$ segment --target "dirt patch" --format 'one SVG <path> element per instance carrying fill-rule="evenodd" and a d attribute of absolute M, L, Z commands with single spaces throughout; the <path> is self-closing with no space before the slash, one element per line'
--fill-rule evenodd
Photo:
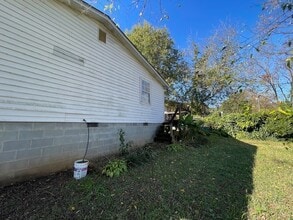
<path fill-rule="evenodd" d="M 47 206 L 51 206 L 53 204 L 57 203 L 63 199 L 60 193 L 60 189 L 64 186 L 67 181 L 72 178 L 72 170 L 69 170 L 57 173 L 47 176 L 24 182 L 18 183 L 8 186 L 0 188 L 0 219 L 15 219 L 21 217 L 26 220 L 32 214 L 30 213 L 38 212 L 39 209 L 43 207 L 43 203 Z"/>
<path fill-rule="evenodd" d="M 0 188 L 0 219 L 29 219 L 33 216 L 38 216 L 38 212 L 44 213 L 44 209 L 48 209 L 48 213 L 50 213 L 52 207 L 60 206 L 67 198 L 64 198 L 68 195 L 64 194 L 65 188 L 68 183 L 73 180 L 73 169 L 69 169 L 64 171 L 55 173 L 47 176 L 36 178 L 32 180 L 17 183 L 6 186 Z M 115 157 L 115 154 L 110 156 L 97 159 L 91 161 L 88 170 L 88 174 L 100 172 L 103 166 L 111 159 Z M 72 216 L 66 216 L 66 218 L 72 219 Z M 64 210 L 65 214 L 68 210 Z"/>

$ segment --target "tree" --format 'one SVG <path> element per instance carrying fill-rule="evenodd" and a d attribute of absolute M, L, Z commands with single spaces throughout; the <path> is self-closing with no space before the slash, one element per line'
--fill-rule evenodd
<path fill-rule="evenodd" d="M 290 70 L 286 66 L 286 62 L 285 64 L 286 56 L 280 53 L 275 53 L 276 46 L 272 44 L 268 44 L 261 47 L 261 49 L 248 59 L 246 70 L 249 73 L 250 81 L 254 83 L 249 86 L 257 87 L 258 93 L 272 93 L 273 97 L 272 101 L 279 101 L 283 100 L 289 102 L 290 100 L 290 84 L 292 83 L 293 77 L 292 72 L 290 75 Z"/>
<path fill-rule="evenodd" d="M 263 5 L 263 10 L 257 25 L 255 38 L 249 42 L 250 48 L 255 49 L 249 53 L 251 53 L 247 67 L 258 86 L 260 85 L 264 92 L 271 92 L 274 96 L 274 100 L 278 101 L 282 100 L 288 102 L 293 106 L 293 73 L 292 64 L 293 58 L 292 39 L 293 33 L 292 24 L 293 20 L 292 13 L 293 5 L 292 0 L 267 0 Z"/>
<path fill-rule="evenodd" d="M 193 52 L 194 56 L 193 61 L 194 73 L 192 81 L 192 88 L 191 103 L 194 111 L 201 114 L 205 114 L 210 106 L 216 106 L 237 88 L 237 59 L 238 46 L 236 38 L 236 32 L 234 28 L 222 25 L 209 39 L 205 47 L 200 50 L 196 44 L 193 44 Z"/>
<path fill-rule="evenodd" d="M 175 49 L 174 43 L 168 32 L 166 28 L 155 28 L 145 21 L 141 24 L 135 25 L 131 30 L 126 33 L 128 37 L 137 48 L 142 54 L 150 63 L 157 70 L 170 86 L 170 90 L 168 93 L 168 99 L 175 100 L 182 102 L 185 98 L 186 94 L 188 90 L 188 77 L 190 72 L 187 64 L 183 58 L 183 54 L 179 50 Z"/>
<path fill-rule="evenodd" d="M 258 22 L 257 26 L 258 32 L 258 36 L 261 41 L 259 43 L 261 44 L 271 38 L 278 36 L 285 40 L 288 46 L 291 47 L 293 30 L 292 29 L 292 22 L 293 18 L 292 16 L 293 4 L 292 0 L 266 0 L 263 5 L 262 13 Z"/>
<path fill-rule="evenodd" d="M 135 0 L 127 1 L 123 2 L 123 4 L 118 0 L 104 0 L 100 1 L 96 0 L 87 0 L 88 3 L 92 5 L 96 5 L 98 8 L 102 9 L 106 12 L 110 13 L 110 14 L 114 11 L 119 10 L 124 6 L 125 8 L 125 6 L 129 9 L 137 11 L 139 16 L 144 17 L 147 12 L 151 11 L 153 13 L 151 14 L 156 14 L 160 16 L 160 21 L 169 18 L 168 14 L 161 0 L 153 1 L 154 2 L 147 0 Z"/>
<path fill-rule="evenodd" d="M 224 112 L 224 114 L 231 113 L 249 113 L 258 112 L 263 109 L 273 109 L 276 107 L 276 103 L 271 102 L 271 97 L 267 96 L 267 94 L 263 95 L 259 94 L 255 91 L 249 90 L 244 90 L 244 91 L 231 94 L 220 106 L 220 110 Z"/>

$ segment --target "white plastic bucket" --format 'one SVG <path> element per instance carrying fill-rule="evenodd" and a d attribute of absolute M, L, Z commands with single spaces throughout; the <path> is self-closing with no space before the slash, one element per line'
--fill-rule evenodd
<path fill-rule="evenodd" d="M 80 179 L 86 176 L 87 174 L 88 166 L 89 162 L 88 160 L 84 160 L 84 162 L 81 158 L 80 160 L 76 160 L 74 163 L 74 178 L 76 179 Z"/>

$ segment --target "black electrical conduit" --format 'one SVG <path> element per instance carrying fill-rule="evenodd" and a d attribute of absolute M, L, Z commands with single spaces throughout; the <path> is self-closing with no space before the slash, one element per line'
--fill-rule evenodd
<path fill-rule="evenodd" d="M 85 158 L 88 150 L 89 144 L 89 127 L 87 121 L 84 119 L 82 120 L 86 123 L 88 131 L 87 133 L 88 133 L 87 139 L 87 143 L 85 153 L 83 157 L 82 163 L 83 162 L 85 162 Z"/>

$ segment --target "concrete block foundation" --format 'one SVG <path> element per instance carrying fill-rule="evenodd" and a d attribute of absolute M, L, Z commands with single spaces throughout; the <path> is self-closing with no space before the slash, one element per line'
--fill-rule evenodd
<path fill-rule="evenodd" d="M 73 166 L 74 161 L 83 157 L 87 142 L 87 127 L 85 123 L 54 123 L 22 122 L 0 122 L 0 185 L 6 185 L 10 183 L 48 174 L 54 172 L 70 168 Z M 157 129 L 160 124 L 126 123 L 99 123 L 97 127 L 89 127 L 90 133 L 89 149 L 86 158 L 90 159 L 118 152 L 120 143 L 118 132 L 121 128 L 125 133 L 126 141 L 132 141 L 135 146 L 142 146 L 153 141 Z"/>

